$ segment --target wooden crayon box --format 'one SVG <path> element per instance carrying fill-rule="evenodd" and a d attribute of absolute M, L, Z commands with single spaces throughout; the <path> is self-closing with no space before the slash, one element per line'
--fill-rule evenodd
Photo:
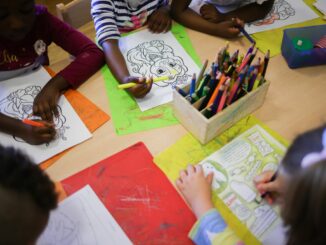
<path fill-rule="evenodd" d="M 233 103 L 209 119 L 202 115 L 198 108 L 203 98 L 193 104 L 192 104 L 175 89 L 173 93 L 173 103 L 174 113 L 176 117 L 185 128 L 204 145 L 221 133 L 233 125 L 242 118 L 250 114 L 261 106 L 264 102 L 265 97 L 270 84 L 268 80 L 256 89 L 250 92 Z M 190 85 L 183 87 L 183 91 L 189 91 Z"/>

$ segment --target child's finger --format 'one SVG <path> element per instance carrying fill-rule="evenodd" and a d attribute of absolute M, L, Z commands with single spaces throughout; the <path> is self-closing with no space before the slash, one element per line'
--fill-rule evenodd
<path fill-rule="evenodd" d="M 170 29 L 171 31 L 172 23 L 171 19 L 169 19 L 168 22 L 168 24 L 167 24 L 165 29 L 164 32 L 168 32 Z"/>
<path fill-rule="evenodd" d="M 165 30 L 167 25 L 168 25 L 167 20 L 162 20 L 158 26 L 157 31 L 157 32 L 161 33 L 165 31 L 163 30 Z"/>
<path fill-rule="evenodd" d="M 214 177 L 214 173 L 210 172 L 212 173 L 209 173 L 206 177 L 206 179 L 211 186 Z"/>
<path fill-rule="evenodd" d="M 256 186 L 259 191 L 259 192 L 263 193 L 268 192 L 277 192 L 279 191 L 278 188 L 279 190 L 278 186 L 279 187 L 278 183 L 274 182 L 269 182 L 267 183 L 261 183 Z"/>
<path fill-rule="evenodd" d="M 51 106 L 47 103 L 45 103 L 43 107 L 43 112 L 45 115 L 47 121 L 53 121 L 53 115 Z"/>
<path fill-rule="evenodd" d="M 199 164 L 198 164 L 193 167 L 195 167 L 195 171 L 199 173 L 203 172 L 202 171 L 202 166 Z"/>
<path fill-rule="evenodd" d="M 188 175 L 189 174 L 194 174 L 195 173 L 195 169 L 193 165 L 189 164 L 187 168 Z"/>
<path fill-rule="evenodd" d="M 53 100 L 51 104 L 51 110 L 53 114 L 56 118 L 59 117 L 59 113 L 57 105 L 56 100 Z"/>
<path fill-rule="evenodd" d="M 180 171 L 180 178 L 183 182 L 184 180 L 187 176 L 187 172 L 185 170 L 181 170 L 183 171 Z"/>
<path fill-rule="evenodd" d="M 180 178 L 176 180 L 176 185 L 179 190 L 181 190 L 183 182 Z"/>
<path fill-rule="evenodd" d="M 274 173 L 273 171 L 267 171 L 265 172 L 264 172 L 254 178 L 254 182 L 255 184 L 262 183 L 270 182 L 271 178 L 273 177 Z"/>

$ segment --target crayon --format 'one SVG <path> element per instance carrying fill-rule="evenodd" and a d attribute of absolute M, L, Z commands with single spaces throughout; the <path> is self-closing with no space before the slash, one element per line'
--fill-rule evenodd
<path fill-rule="evenodd" d="M 37 121 L 34 121 L 26 118 L 22 120 L 23 123 L 29 125 L 36 127 L 44 127 L 46 126 L 42 123 Z"/>

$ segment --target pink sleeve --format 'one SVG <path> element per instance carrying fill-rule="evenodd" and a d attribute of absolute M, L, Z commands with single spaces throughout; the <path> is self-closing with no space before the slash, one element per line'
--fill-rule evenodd
<path fill-rule="evenodd" d="M 74 61 L 57 74 L 60 75 L 70 83 L 73 88 L 76 88 L 85 81 L 99 69 L 101 68 L 105 61 L 103 52 L 89 39 L 84 35 L 78 31 L 47 12 L 44 17 L 48 19 L 44 22 L 48 24 L 48 26 L 53 42 L 75 57 Z"/>

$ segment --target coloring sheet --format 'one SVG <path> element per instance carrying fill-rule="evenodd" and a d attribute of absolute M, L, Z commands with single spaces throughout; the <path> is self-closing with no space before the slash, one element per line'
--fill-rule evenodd
<path fill-rule="evenodd" d="M 154 83 L 150 92 L 143 99 L 136 99 L 136 100 L 142 112 L 152 108 L 172 101 L 172 94 L 173 90 L 176 85 L 189 84 L 193 73 L 198 73 L 199 68 L 176 39 L 171 32 L 160 34 L 152 34 L 146 29 L 124 37 L 119 40 L 120 49 L 125 59 L 131 76 L 144 77 L 151 77 L 172 76 L 172 79 Z"/>
<path fill-rule="evenodd" d="M 205 174 L 212 172 L 214 173 L 214 177 L 212 185 L 213 190 L 217 195 L 236 216 L 242 223 L 244 223 L 256 238 L 264 243 L 265 240 L 272 240 L 271 236 L 277 237 L 279 243 L 275 243 L 275 238 L 273 244 L 282 244 L 281 222 L 278 209 L 267 204 L 266 200 L 261 200 L 260 195 L 256 190 L 253 184 L 253 178 L 262 172 L 269 170 L 276 171 L 279 163 L 285 152 L 286 148 L 276 140 L 262 128 L 256 125 L 199 163 L 203 166 Z"/>
<path fill-rule="evenodd" d="M 45 144 L 37 146 L 31 145 L 16 137 L 6 134 L 0 132 L 0 144 L 7 146 L 13 146 L 22 150 L 25 152 L 38 164 L 65 150 L 90 138 L 91 134 L 81 120 L 64 96 L 61 96 L 58 105 L 59 117 L 54 119 L 54 122 L 57 133 L 56 139 L 48 144 Z M 47 72 L 43 68 L 39 68 L 37 71 L 11 79 L 0 82 L 0 112 L 8 116 L 22 120 L 32 113 L 33 101 L 42 88 L 51 78 Z"/>
<path fill-rule="evenodd" d="M 250 34 L 269 30 L 279 28 L 285 26 L 302 22 L 310 20 L 319 17 L 309 6 L 305 4 L 303 0 L 275 0 L 273 7 L 269 14 L 263 20 L 259 20 L 248 24 L 247 23 L 245 27 L 246 31 Z"/>
<path fill-rule="evenodd" d="M 112 216 L 99 199 L 93 190 L 89 185 L 87 185 L 60 203 L 58 208 L 51 213 L 47 227 L 39 239 L 36 245 L 131 245 L 132 243 Z"/>

